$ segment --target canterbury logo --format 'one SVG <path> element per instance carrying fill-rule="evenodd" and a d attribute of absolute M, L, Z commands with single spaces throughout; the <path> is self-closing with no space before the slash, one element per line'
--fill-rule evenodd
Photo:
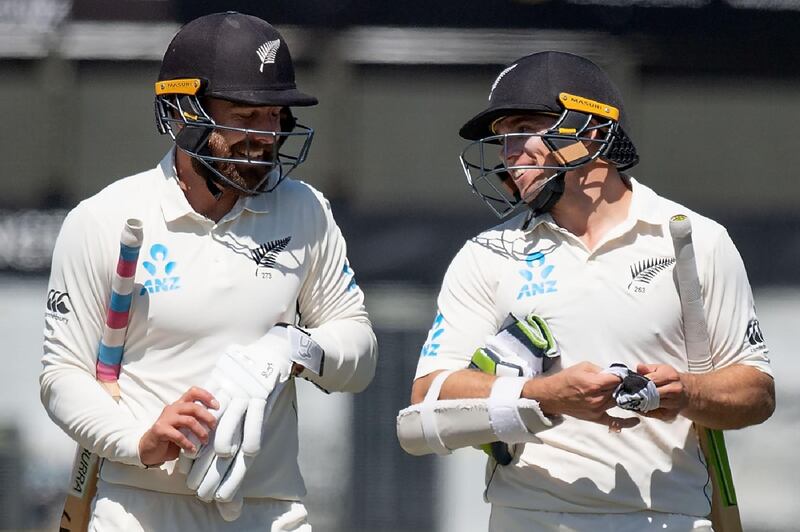
<path fill-rule="evenodd" d="M 272 241 L 263 244 L 257 248 L 251 250 L 251 257 L 256 263 L 258 267 L 273 268 L 278 254 L 286 248 L 291 239 L 291 235 L 282 239 Z"/>
<path fill-rule="evenodd" d="M 653 258 L 636 263 L 630 268 L 632 277 L 632 279 L 628 287 L 630 287 L 633 283 L 638 282 L 649 284 L 656 275 L 668 268 L 675 262 L 675 258 Z"/>
<path fill-rule="evenodd" d="M 66 292 L 62 292 L 54 290 L 50 290 L 47 298 L 46 307 L 49 311 L 61 314 L 68 314 L 70 311 L 68 304 L 70 300 L 69 296 Z"/>
<path fill-rule="evenodd" d="M 762 344 L 765 342 L 763 334 L 760 328 L 759 321 L 754 318 L 749 321 L 746 332 L 745 337 L 746 340 L 750 345 L 755 346 Z"/>
<path fill-rule="evenodd" d="M 257 54 L 261 62 L 260 68 L 260 72 L 263 72 L 264 65 L 269 64 L 275 64 L 276 55 L 281 43 L 280 40 L 272 40 L 274 41 L 269 41 L 261 45 L 257 50 Z"/>

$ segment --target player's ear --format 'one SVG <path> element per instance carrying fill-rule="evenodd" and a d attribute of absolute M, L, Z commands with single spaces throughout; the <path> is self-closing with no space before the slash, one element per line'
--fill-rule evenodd
<path fill-rule="evenodd" d="M 289 107 L 282 107 L 280 113 L 280 121 L 281 131 L 287 133 L 293 131 L 297 123 L 297 121 Z"/>

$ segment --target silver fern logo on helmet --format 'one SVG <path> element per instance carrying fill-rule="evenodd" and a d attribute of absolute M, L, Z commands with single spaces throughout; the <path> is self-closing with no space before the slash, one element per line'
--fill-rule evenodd
<path fill-rule="evenodd" d="M 260 68 L 260 72 L 263 72 L 264 65 L 269 64 L 275 64 L 276 55 L 281 43 L 280 40 L 272 40 L 274 41 L 269 41 L 261 45 L 257 50 L 257 54 L 261 62 Z"/>
<path fill-rule="evenodd" d="M 490 102 L 494 91 L 500 82 L 506 74 L 512 70 L 517 67 L 517 64 L 515 63 L 502 71 L 498 76 L 494 82 L 490 90 L 490 93 L 488 99 Z"/>

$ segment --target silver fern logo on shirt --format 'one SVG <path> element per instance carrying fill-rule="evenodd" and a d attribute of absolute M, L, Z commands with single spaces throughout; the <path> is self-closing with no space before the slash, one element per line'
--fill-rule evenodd
<path fill-rule="evenodd" d="M 255 248 L 250 248 L 250 257 L 256 264 L 256 269 L 255 276 L 270 280 L 272 276 L 268 270 L 274 269 L 278 256 L 288 245 L 291 240 L 291 235 L 287 237 L 270 241 L 262 244 Z"/>
<path fill-rule="evenodd" d="M 634 292 L 641 293 L 645 292 L 645 287 L 641 285 L 649 285 L 658 274 L 669 269 L 675 262 L 675 258 L 663 257 L 659 258 L 652 258 L 639 261 L 630 266 L 631 280 L 628 286 L 629 291 L 633 286 Z"/>

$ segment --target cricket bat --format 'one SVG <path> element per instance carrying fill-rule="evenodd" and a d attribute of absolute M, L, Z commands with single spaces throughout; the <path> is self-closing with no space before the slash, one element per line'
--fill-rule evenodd
<path fill-rule="evenodd" d="M 710 340 L 703 307 L 702 293 L 698 275 L 692 239 L 691 223 L 687 215 L 679 214 L 670 218 L 669 227 L 672 238 L 676 256 L 675 268 L 683 318 L 684 333 L 688 359 L 688 369 L 690 373 L 704 373 L 713 370 L 710 349 Z M 701 449 L 704 453 L 709 474 L 712 481 L 713 491 L 711 519 L 715 532 L 743 532 L 733 481 L 722 431 L 709 429 L 695 424 Z"/>
<path fill-rule="evenodd" d="M 131 303 L 133 295 L 135 275 L 139 253 L 143 238 L 143 226 L 140 220 L 131 218 L 127 220 L 122 232 L 120 242 L 120 252 L 115 273 L 112 280 L 112 288 L 96 364 L 96 379 L 115 400 L 119 402 L 120 392 L 118 382 Z M 87 449 L 78 446 L 70 478 L 70 484 L 61 517 L 59 532 L 86 532 L 91 511 L 91 503 L 95 495 L 100 461 L 99 457 Z"/>

